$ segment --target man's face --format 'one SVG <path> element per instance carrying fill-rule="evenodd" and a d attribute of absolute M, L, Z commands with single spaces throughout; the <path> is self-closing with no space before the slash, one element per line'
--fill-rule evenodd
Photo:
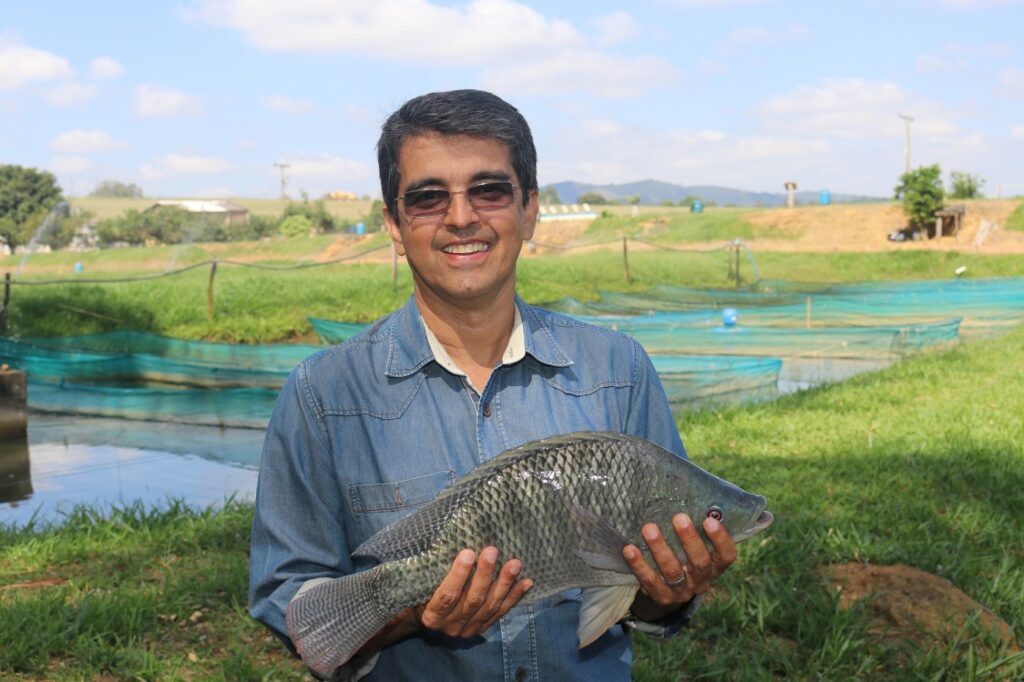
<path fill-rule="evenodd" d="M 397 201 L 395 215 L 385 209 L 385 223 L 399 253 L 405 255 L 413 272 L 416 294 L 427 305 L 433 302 L 456 307 L 491 303 L 504 295 L 511 297 L 515 289 L 515 266 L 523 241 L 532 238 L 538 211 L 537 191 L 529 192 L 529 203 L 524 209 L 521 189 L 515 190 L 512 204 L 504 208 L 480 210 L 471 205 L 465 190 L 488 181 L 509 181 L 518 186 L 519 180 L 512 166 L 508 148 L 502 142 L 462 135 L 448 136 L 430 133 L 407 138 L 399 154 L 400 184 L 398 194 L 401 198 L 409 190 L 440 189 L 454 192 L 446 214 L 411 218 L 403 200 Z"/>

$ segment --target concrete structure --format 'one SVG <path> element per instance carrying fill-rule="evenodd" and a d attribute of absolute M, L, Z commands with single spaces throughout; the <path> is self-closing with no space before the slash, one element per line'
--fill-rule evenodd
<path fill-rule="evenodd" d="M 194 214 L 222 218 L 225 225 L 236 224 L 249 224 L 250 214 L 247 208 L 226 200 L 159 200 L 144 211 L 149 212 L 163 206 L 170 206 L 182 208 L 187 211 Z"/>
<path fill-rule="evenodd" d="M 22 438 L 27 436 L 27 391 L 26 376 L 23 372 L 9 369 L 4 364 L 0 369 L 0 441 Z"/>
<path fill-rule="evenodd" d="M 793 181 L 788 181 L 783 184 L 787 193 L 787 199 L 786 204 L 788 208 L 793 208 L 795 203 L 795 193 L 797 189 L 797 183 Z"/>

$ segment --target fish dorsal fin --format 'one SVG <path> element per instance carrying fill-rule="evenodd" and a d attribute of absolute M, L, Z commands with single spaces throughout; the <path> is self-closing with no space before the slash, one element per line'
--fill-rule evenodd
<path fill-rule="evenodd" d="M 376 558 L 382 562 L 398 560 L 419 554 L 430 548 L 440 532 L 457 510 L 463 498 L 469 492 L 466 488 L 456 487 L 444 490 L 435 500 L 380 530 L 357 547 L 353 552 L 353 556 L 367 556 Z"/>
<path fill-rule="evenodd" d="M 582 602 L 578 627 L 579 649 L 585 647 L 592 643 L 617 622 L 626 616 L 639 588 L 637 583 L 607 587 L 583 589 Z"/>

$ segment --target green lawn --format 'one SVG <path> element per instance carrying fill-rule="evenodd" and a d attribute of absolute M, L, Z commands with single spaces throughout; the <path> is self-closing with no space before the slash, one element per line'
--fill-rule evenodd
<path fill-rule="evenodd" d="M 756 406 L 688 414 L 678 424 L 694 462 L 768 498 L 777 521 L 767 535 L 741 545 L 739 562 L 724 576 L 689 628 L 667 644 L 639 637 L 634 677 L 645 682 L 687 679 L 944 680 L 1019 679 L 1024 673 L 1024 656 L 994 649 L 984 633 L 968 627 L 957 642 L 926 650 L 871 634 L 866 607 L 842 612 L 820 571 L 834 563 L 904 564 L 943 576 L 1010 624 L 1020 639 L 1024 626 L 1024 419 L 1024 386 L 1018 369 L 1024 365 L 1024 327 L 1005 336 L 914 358 L 885 371 Z M 194 513 L 178 508 L 158 514 L 130 508 L 109 521 L 81 509 L 61 527 L 19 531 L 0 528 L 0 678 L 18 680 L 188 680 L 297 679 L 300 671 L 245 613 L 246 553 L 251 507 L 231 504 L 225 511 Z"/>
<path fill-rule="evenodd" d="M 79 197 L 69 199 L 72 209 L 79 209 L 91 213 L 99 220 L 122 217 L 128 210 L 133 209 L 141 211 L 153 205 L 159 199 L 155 198 L 119 198 L 97 197 Z M 363 200 L 353 201 L 325 201 L 324 205 L 328 212 L 338 217 L 351 220 L 366 215 L 372 202 Z M 232 202 L 248 208 L 252 214 L 278 217 L 290 201 L 279 199 L 242 199 L 230 199 Z M 191 197 L 178 197 L 178 199 L 188 199 Z"/>

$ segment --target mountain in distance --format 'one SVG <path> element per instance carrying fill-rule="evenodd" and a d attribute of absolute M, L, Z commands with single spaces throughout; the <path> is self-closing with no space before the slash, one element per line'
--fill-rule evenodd
<path fill-rule="evenodd" d="M 633 196 L 639 196 L 641 205 L 654 205 L 669 201 L 676 203 L 687 197 L 698 197 L 707 204 L 712 202 L 719 206 L 760 207 L 784 206 L 786 202 L 786 193 L 755 192 L 710 185 L 686 186 L 655 180 L 645 180 L 631 183 L 598 185 L 568 181 L 553 183 L 541 188 L 553 187 L 562 203 L 577 204 L 580 195 L 592 192 L 600 193 L 610 201 L 624 201 Z M 830 198 L 833 203 L 847 203 L 883 201 L 887 198 L 874 197 L 830 192 Z M 820 191 L 797 191 L 795 195 L 795 204 L 820 204 Z"/>

